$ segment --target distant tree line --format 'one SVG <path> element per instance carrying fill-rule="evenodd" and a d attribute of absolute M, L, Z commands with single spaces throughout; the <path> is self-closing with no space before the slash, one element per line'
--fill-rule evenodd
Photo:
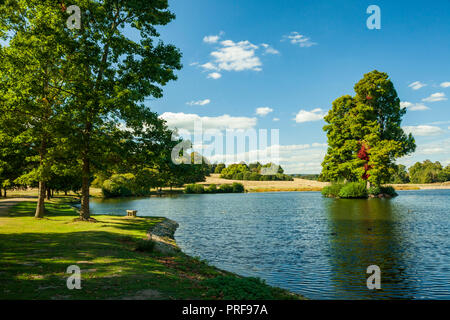
<path fill-rule="evenodd" d="M 284 171 L 282 167 L 272 163 L 262 164 L 258 162 L 246 165 L 246 163 L 232 164 L 226 167 L 225 164 L 218 164 L 215 169 L 215 173 L 219 173 L 221 178 L 227 179 L 240 180 L 263 181 L 293 181 L 293 178 L 289 175 L 284 174 Z"/>
<path fill-rule="evenodd" d="M 424 160 L 426 161 L 416 163 L 407 170 L 404 165 L 398 165 L 392 172 L 392 177 L 390 181 L 392 183 L 410 183 L 417 184 L 434 183 L 445 182 L 450 181 L 450 165 L 443 167 L 441 163 L 437 161 L 433 163 L 433 162 L 429 160 Z"/>

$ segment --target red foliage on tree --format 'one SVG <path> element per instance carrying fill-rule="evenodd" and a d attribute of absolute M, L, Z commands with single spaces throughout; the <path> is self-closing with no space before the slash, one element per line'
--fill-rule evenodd
<path fill-rule="evenodd" d="M 371 96 L 367 95 L 366 98 L 366 100 L 372 100 L 373 98 Z"/>
<path fill-rule="evenodd" d="M 369 175 L 368 172 L 372 167 L 367 163 L 370 159 L 368 152 L 369 148 L 365 143 L 361 143 L 361 147 L 358 153 L 357 157 L 362 160 L 367 161 L 364 165 L 364 169 L 365 171 L 362 176 L 361 178 L 364 180 L 366 180 L 370 177 L 370 173 Z"/>
<path fill-rule="evenodd" d="M 357 157 L 362 160 L 369 161 L 368 149 L 364 143 L 362 143 L 359 151 Z"/>

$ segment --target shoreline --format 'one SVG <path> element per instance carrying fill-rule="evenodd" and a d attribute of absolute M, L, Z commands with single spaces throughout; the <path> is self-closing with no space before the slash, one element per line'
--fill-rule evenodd
<path fill-rule="evenodd" d="M 1 268 L 0 299 L 39 300 L 180 300 L 239 300 L 245 297 L 255 300 L 291 300 L 306 299 L 302 295 L 269 285 L 260 279 L 242 276 L 213 266 L 198 258 L 187 255 L 177 245 L 174 234 L 179 225 L 177 222 L 163 217 L 139 217 L 133 218 L 124 216 L 92 215 L 97 222 L 76 221 L 77 213 L 72 204 L 62 199 L 46 202 L 47 213 L 44 219 L 33 218 L 36 203 L 32 201 L 18 202 L 7 208 L 5 213 L 0 216 L 2 256 L 0 262 Z M 68 290 L 66 286 L 66 267 L 74 264 L 81 268 L 82 276 L 82 290 Z M 48 245 L 58 243 L 55 247 Z"/>

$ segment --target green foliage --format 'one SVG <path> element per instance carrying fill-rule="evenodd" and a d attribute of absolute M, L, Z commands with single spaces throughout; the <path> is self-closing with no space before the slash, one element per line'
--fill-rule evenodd
<path fill-rule="evenodd" d="M 239 172 L 233 175 L 233 180 L 243 180 L 243 173 L 241 172 Z"/>
<path fill-rule="evenodd" d="M 216 184 L 212 184 L 208 186 L 205 190 L 206 193 L 211 193 L 213 194 L 218 192 L 217 189 L 217 188 Z"/>
<path fill-rule="evenodd" d="M 252 163 L 247 166 L 245 163 L 236 164 L 232 164 L 225 168 L 221 172 L 221 178 L 227 179 L 240 180 L 263 181 L 291 181 L 294 179 L 290 176 L 282 173 L 285 171 L 279 166 L 277 167 L 274 163 L 270 163 L 262 165 L 258 162 L 256 163 Z M 276 169 L 274 173 L 274 168 Z"/>
<path fill-rule="evenodd" d="M 345 184 L 339 183 L 334 183 L 330 185 L 323 188 L 322 190 L 322 194 L 327 197 L 340 198 L 367 198 L 368 194 L 365 182 L 350 182 Z"/>
<path fill-rule="evenodd" d="M 368 194 L 365 182 L 351 182 L 346 184 L 340 189 L 339 194 L 338 193 L 339 198 L 367 198 Z"/>
<path fill-rule="evenodd" d="M 385 194 L 389 195 L 390 197 L 394 197 L 398 196 L 397 192 L 395 190 L 392 186 L 373 186 L 369 188 L 368 193 L 370 195 L 375 197 L 380 195 Z"/>
<path fill-rule="evenodd" d="M 102 192 L 104 196 L 108 198 L 111 197 L 125 197 L 132 196 L 134 188 L 135 182 L 135 176 L 132 174 L 115 174 L 109 179 L 104 181 L 102 188 Z"/>
<path fill-rule="evenodd" d="M 323 195 L 327 197 L 338 197 L 340 191 L 344 185 L 345 184 L 333 183 L 331 185 L 327 186 L 324 187 L 321 192 L 322 194 Z"/>
<path fill-rule="evenodd" d="M 221 163 L 217 165 L 214 171 L 214 173 L 219 174 L 221 174 L 223 169 L 226 167 L 225 164 Z"/>
<path fill-rule="evenodd" d="M 233 186 L 229 184 L 223 184 L 221 185 L 220 185 L 218 189 L 220 193 L 233 193 Z"/>
<path fill-rule="evenodd" d="M 389 181 L 391 177 L 391 169 L 395 167 L 395 159 L 407 155 L 415 150 L 415 142 L 411 134 L 406 135 L 401 128 L 401 120 L 406 111 L 400 107 L 400 101 L 392 83 L 387 74 L 375 71 L 366 74 L 354 87 L 356 93 L 354 97 L 348 95 L 340 97 L 333 102 L 332 108 L 324 119 L 328 124 L 323 128 L 327 132 L 328 142 L 328 150 L 322 165 L 321 181 L 337 181 L 344 180 L 353 182 L 361 180 L 364 172 L 364 164 L 369 165 L 369 181 L 376 186 Z M 369 162 L 364 161 L 358 158 L 358 152 L 363 142 L 368 145 Z"/>
<path fill-rule="evenodd" d="M 233 192 L 234 193 L 243 193 L 245 190 L 244 186 L 240 183 L 235 182 L 232 184 Z"/>
<path fill-rule="evenodd" d="M 204 186 L 203 185 L 195 184 L 188 184 L 190 185 L 186 185 L 185 189 L 185 193 L 190 194 L 201 194 L 205 192 Z"/>
<path fill-rule="evenodd" d="M 184 192 L 188 194 L 193 194 L 212 193 L 210 194 L 217 193 L 243 193 L 245 190 L 243 185 L 239 183 L 235 183 L 231 184 L 223 184 L 219 186 L 219 188 L 214 184 L 212 184 L 205 189 L 203 185 L 195 184 L 190 184 L 185 186 L 185 188 Z"/>
<path fill-rule="evenodd" d="M 434 163 L 429 160 L 426 160 L 422 163 L 418 162 L 409 168 L 409 175 L 411 183 L 420 184 L 426 183 L 445 182 L 450 180 L 450 165 L 444 168 L 438 161 Z"/>
<path fill-rule="evenodd" d="M 406 167 L 403 165 L 399 165 L 392 168 L 391 173 L 390 183 L 398 184 L 402 184 L 409 183 L 410 181 Z"/>

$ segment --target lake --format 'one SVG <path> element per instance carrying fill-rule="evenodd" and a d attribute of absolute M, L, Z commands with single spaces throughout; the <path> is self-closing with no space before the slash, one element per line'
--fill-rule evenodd
<path fill-rule="evenodd" d="M 183 251 L 192 256 L 197 256 L 220 268 L 246 276 L 260 277 L 269 284 L 291 290 L 312 299 L 450 299 L 450 190 L 422 190 L 418 191 L 400 191 L 396 199 L 342 200 L 323 198 L 319 192 L 296 192 L 196 195 L 181 195 L 174 197 L 127 199 L 93 200 L 90 205 L 94 213 L 124 215 L 127 209 L 138 210 L 138 216 L 163 216 L 177 221 L 180 225 L 175 235 L 176 241 Z M 366 270 L 369 265 L 378 265 L 381 269 L 381 290 L 368 290 L 366 284 Z"/>

